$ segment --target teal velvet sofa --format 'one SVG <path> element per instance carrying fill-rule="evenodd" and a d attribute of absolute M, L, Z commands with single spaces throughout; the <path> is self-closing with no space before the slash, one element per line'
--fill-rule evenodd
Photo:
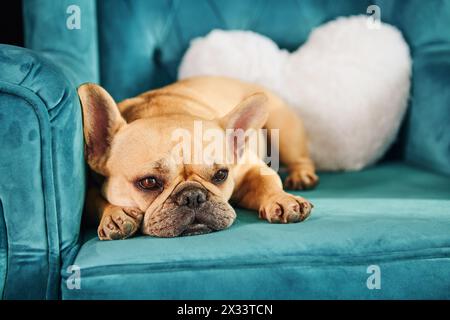
<path fill-rule="evenodd" d="M 5 299 L 360 299 L 450 299 L 450 1 L 394 0 L 300 0 L 296 1 L 246 0 L 151 0 L 23 0 L 25 48 L 0 45 L 0 296 Z M 179 62 L 191 39 L 205 34 L 214 28 L 253 30 L 271 37 L 283 48 L 293 50 L 303 43 L 313 28 L 338 16 L 365 14 L 368 6 L 373 4 L 380 6 L 382 20 L 395 25 L 402 31 L 411 48 L 414 63 L 410 104 L 399 138 L 387 157 L 377 165 L 359 172 L 321 174 L 321 182 L 316 190 L 300 193 L 315 204 L 313 215 L 303 224 L 273 225 L 258 219 L 255 212 L 238 210 L 238 219 L 230 229 L 206 235 L 167 239 L 140 236 L 122 241 L 98 241 L 95 230 L 84 229 L 81 224 L 86 184 L 86 170 L 83 154 L 82 120 L 76 87 L 86 81 L 101 83 L 118 101 L 175 80 Z"/>

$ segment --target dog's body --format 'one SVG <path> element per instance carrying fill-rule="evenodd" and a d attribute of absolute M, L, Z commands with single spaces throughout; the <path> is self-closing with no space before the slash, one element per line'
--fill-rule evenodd
<path fill-rule="evenodd" d="M 261 217 L 273 222 L 295 222 L 304 220 L 311 211 L 311 204 L 302 198 L 284 192 L 279 176 L 245 146 L 240 149 L 238 143 L 231 152 L 235 154 L 243 154 L 244 162 L 222 163 L 215 159 L 210 163 L 186 162 L 186 153 L 182 154 L 183 163 L 175 161 L 173 152 L 177 141 L 172 140 L 174 131 L 182 129 L 195 135 L 195 121 L 202 121 L 202 131 L 233 129 L 279 129 L 279 151 L 281 161 L 288 166 L 289 173 L 284 185 L 293 189 L 312 188 L 317 182 L 314 166 L 308 155 L 306 136 L 300 119 L 276 95 L 261 87 L 227 78 L 213 77 L 197 77 L 180 81 L 160 89 L 147 92 L 134 98 L 125 100 L 117 105 L 105 90 L 93 84 L 84 84 L 78 89 L 83 108 L 87 161 L 93 170 L 106 178 L 100 191 L 92 187 L 88 192 L 87 213 L 92 220 L 100 221 L 98 232 L 100 239 L 119 239 L 131 236 L 139 229 L 145 234 L 167 237 L 200 233 L 223 229 L 231 225 L 236 215 L 227 200 L 232 201 L 241 207 L 258 210 Z"/>

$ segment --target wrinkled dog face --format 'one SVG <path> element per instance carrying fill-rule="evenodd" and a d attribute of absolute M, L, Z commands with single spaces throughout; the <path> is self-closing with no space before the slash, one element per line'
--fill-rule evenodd
<path fill-rule="evenodd" d="M 182 235 L 187 235 L 200 234 L 223 229 L 229 227 L 233 222 L 236 216 L 234 211 L 229 204 L 216 195 L 210 192 L 200 184 L 196 182 L 181 182 L 174 190 L 171 195 L 160 204 L 154 206 L 154 210 L 147 211 L 142 228 L 143 233 L 151 235 L 167 237 Z"/>
<path fill-rule="evenodd" d="M 226 228 L 232 224 L 236 216 L 235 212 L 228 202 L 234 187 L 234 182 L 232 178 L 232 167 L 218 164 L 187 164 L 176 158 L 173 152 L 176 142 L 171 139 L 173 130 L 182 127 L 190 131 L 193 121 L 189 118 L 177 119 L 142 119 L 134 121 L 118 132 L 114 138 L 109 157 L 106 164 L 109 174 L 104 185 L 103 192 L 109 202 L 116 205 L 126 207 L 136 207 L 145 213 L 141 229 L 144 234 L 162 237 L 173 237 L 181 235 L 201 234 Z"/>
<path fill-rule="evenodd" d="M 94 84 L 84 84 L 78 91 L 83 109 L 86 159 L 91 169 L 105 177 L 102 193 L 108 202 L 119 207 L 137 208 L 145 214 L 141 229 L 144 234 L 163 237 L 169 237 L 205 233 L 226 228 L 232 224 L 236 216 L 235 212 L 228 203 L 234 188 L 233 170 L 237 170 L 236 165 L 210 155 L 206 161 L 201 155 L 200 160 L 192 161 L 196 156 L 179 148 L 180 142 L 174 138 L 174 132 L 181 129 L 190 134 L 194 132 L 197 119 L 189 115 L 175 114 L 139 119 L 127 123 L 111 96 L 102 88 Z M 262 112 L 265 96 L 256 94 L 245 99 L 228 114 L 218 120 L 202 120 L 203 130 L 213 129 L 223 133 L 225 128 L 234 130 L 238 128 L 261 127 L 267 116 L 267 112 Z M 195 144 L 204 144 L 203 138 L 192 134 L 189 148 L 195 153 Z M 241 151 L 242 145 L 237 144 L 230 152 L 235 155 Z"/>

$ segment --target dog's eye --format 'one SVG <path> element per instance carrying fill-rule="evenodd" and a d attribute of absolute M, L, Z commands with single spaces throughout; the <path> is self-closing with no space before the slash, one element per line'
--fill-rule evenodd
<path fill-rule="evenodd" d="M 154 177 L 147 177 L 138 181 L 138 186 L 142 189 L 147 190 L 151 190 L 160 189 L 161 187 L 161 183 Z"/>
<path fill-rule="evenodd" d="M 214 175 L 212 179 L 213 182 L 216 183 L 220 183 L 226 180 L 228 176 L 228 169 L 219 169 Z"/>

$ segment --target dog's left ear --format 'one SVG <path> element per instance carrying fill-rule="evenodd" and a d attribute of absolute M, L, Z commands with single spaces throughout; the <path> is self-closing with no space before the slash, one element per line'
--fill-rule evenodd
<path fill-rule="evenodd" d="M 86 159 L 92 170 L 104 176 L 108 176 L 108 171 L 106 167 L 106 163 L 109 157 L 110 148 L 115 134 L 126 125 L 126 122 L 120 113 L 116 103 L 106 90 L 98 85 L 91 83 L 82 84 L 78 89 L 78 93 L 81 102 L 83 113 L 83 125 L 85 141 L 86 145 L 85 150 Z"/>
<path fill-rule="evenodd" d="M 251 95 L 246 98 L 240 103 L 230 112 L 220 120 L 221 126 L 225 129 L 240 129 L 244 130 L 253 129 L 260 129 L 264 125 L 267 120 L 268 116 L 268 109 L 266 105 L 267 100 L 267 96 L 263 93 L 256 93 Z"/>
<path fill-rule="evenodd" d="M 233 130 L 236 135 L 238 129 L 242 132 L 245 132 L 250 129 L 261 129 L 267 121 L 269 113 L 266 102 L 268 101 L 267 96 L 263 93 L 256 93 L 249 96 L 240 103 L 230 112 L 227 115 L 220 119 L 220 124 L 227 132 L 227 141 L 233 147 L 232 154 L 240 156 L 242 153 L 245 143 L 244 139 L 237 138 L 236 141 L 229 141 L 236 138 L 234 136 L 229 134 L 227 129 Z"/>

